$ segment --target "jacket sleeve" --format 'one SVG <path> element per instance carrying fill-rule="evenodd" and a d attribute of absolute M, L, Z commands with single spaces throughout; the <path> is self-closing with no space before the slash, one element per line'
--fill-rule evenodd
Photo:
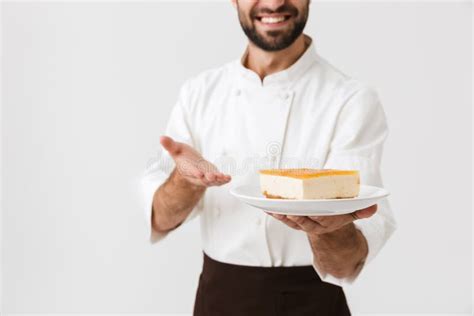
<path fill-rule="evenodd" d="M 164 233 L 159 233 L 154 230 L 151 225 L 153 197 L 158 188 L 165 182 L 173 170 L 175 165 L 173 160 L 167 151 L 163 149 L 160 145 L 156 152 L 156 156 L 151 159 L 141 179 L 143 207 L 144 211 L 146 225 L 150 243 L 153 244 L 164 238 L 170 232 Z M 192 130 L 190 127 L 187 110 L 190 101 L 188 96 L 190 88 L 187 81 L 181 88 L 177 102 L 171 112 L 165 131 L 165 135 L 172 137 L 176 141 L 185 143 L 195 148 L 195 143 L 193 140 Z M 186 222 L 193 218 L 200 212 L 202 205 L 202 198 L 184 221 Z"/>
<path fill-rule="evenodd" d="M 381 172 L 380 168 L 384 142 L 389 133 L 384 112 L 377 93 L 373 89 L 364 87 L 353 94 L 340 110 L 330 147 L 324 168 L 343 169 L 352 169 L 359 170 L 362 184 L 383 187 Z M 365 262 L 364 267 L 373 260 L 396 229 L 396 222 L 388 200 L 384 199 L 378 202 L 378 210 L 372 217 L 354 221 L 355 227 L 362 232 L 368 243 L 368 256 Z M 322 279 L 338 285 L 349 284 L 353 283 L 360 273 L 362 269 L 357 272 L 355 276 L 349 279 L 338 279 L 333 276 L 322 273 L 315 267 Z"/>

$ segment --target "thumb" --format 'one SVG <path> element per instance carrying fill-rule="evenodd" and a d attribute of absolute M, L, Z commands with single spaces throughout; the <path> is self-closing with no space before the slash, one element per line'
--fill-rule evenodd
<path fill-rule="evenodd" d="M 358 219 L 368 218 L 375 214 L 377 210 L 377 204 L 375 204 L 373 205 L 368 207 L 360 210 L 357 210 L 355 213 Z"/>
<path fill-rule="evenodd" d="M 161 136 L 160 139 L 160 144 L 169 152 L 171 156 L 175 156 L 181 153 L 182 148 L 180 144 L 172 139 L 171 137 L 167 136 Z"/>

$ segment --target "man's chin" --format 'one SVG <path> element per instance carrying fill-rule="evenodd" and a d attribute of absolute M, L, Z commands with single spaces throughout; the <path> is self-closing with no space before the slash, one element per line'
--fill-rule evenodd
<path fill-rule="evenodd" d="M 288 48 L 294 41 L 293 37 L 294 27 L 290 25 L 288 28 L 276 28 L 271 30 L 263 29 L 257 25 L 253 25 L 253 28 L 243 28 L 248 37 L 251 42 L 256 46 L 260 48 L 265 51 L 273 52 L 282 50 Z"/>
<path fill-rule="evenodd" d="M 275 51 L 282 50 L 286 48 L 292 44 L 288 45 L 282 44 L 285 42 L 284 37 L 280 36 L 267 36 L 263 38 L 261 37 L 262 40 L 259 42 L 266 48 L 271 48 L 268 50 Z"/>

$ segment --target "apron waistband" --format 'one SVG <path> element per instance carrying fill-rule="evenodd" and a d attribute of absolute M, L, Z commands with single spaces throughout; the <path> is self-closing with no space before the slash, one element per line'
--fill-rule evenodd
<path fill-rule="evenodd" d="M 232 280 L 236 277 L 239 281 L 271 283 L 275 285 L 280 284 L 284 284 L 286 285 L 290 283 L 300 285 L 308 283 L 318 283 L 322 282 L 319 276 L 313 266 L 301 266 L 279 267 L 269 267 L 253 266 L 239 265 L 221 262 L 213 259 L 204 253 L 203 269 L 202 274 L 203 278 L 207 279 L 224 277 L 224 278 Z"/>

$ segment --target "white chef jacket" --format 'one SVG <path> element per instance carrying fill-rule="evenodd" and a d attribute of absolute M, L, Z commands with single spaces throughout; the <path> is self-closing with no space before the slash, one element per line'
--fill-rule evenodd
<path fill-rule="evenodd" d="M 217 165 L 220 170 L 233 176 L 231 182 L 223 186 L 208 188 L 203 197 L 184 222 L 199 215 L 203 250 L 211 258 L 226 263 L 264 267 L 313 265 L 313 255 L 306 233 L 289 227 L 260 210 L 247 205 L 233 197 L 229 192 L 232 187 L 244 184 L 258 184 L 258 168 L 327 168 L 360 170 L 361 184 L 382 186 L 380 167 L 383 145 L 388 133 L 386 121 L 382 106 L 376 93 L 373 89 L 342 73 L 317 54 L 312 39 L 305 37 L 311 44 L 300 58 L 288 69 L 266 76 L 262 81 L 257 74 L 242 65 L 248 51 L 242 57 L 219 68 L 208 70 L 185 82 L 181 89 L 178 100 L 172 111 L 166 130 L 166 135 L 193 146 L 208 160 Z M 375 257 L 395 229 L 396 224 L 387 199 L 378 203 L 378 212 L 370 218 L 355 221 L 355 225 L 367 239 L 369 251 L 366 265 Z M 155 191 L 167 178 L 175 165 L 167 152 L 160 147 L 158 156 L 148 167 L 143 178 L 145 219 L 152 244 L 167 236 L 152 230 L 151 221 L 152 202 Z M 339 285 L 350 284 L 358 277 L 341 279 L 320 271 L 315 265 L 315 270 L 324 281 Z"/>

